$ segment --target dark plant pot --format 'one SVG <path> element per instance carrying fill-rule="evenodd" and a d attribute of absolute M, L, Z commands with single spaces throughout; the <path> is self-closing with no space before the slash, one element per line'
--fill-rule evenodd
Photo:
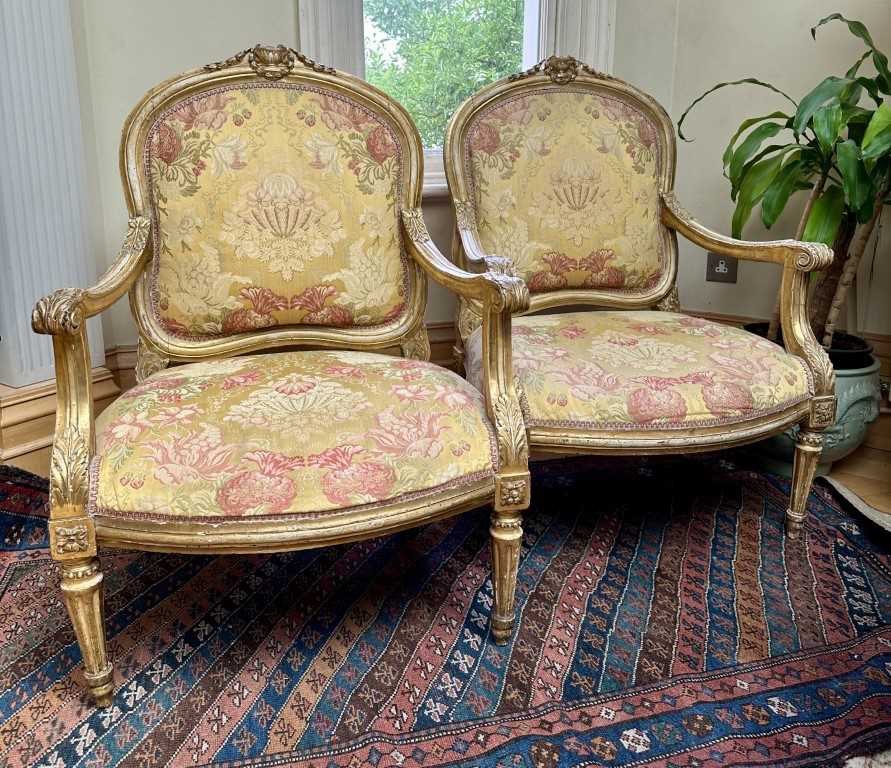
<path fill-rule="evenodd" d="M 851 334 L 835 332 L 832 347 L 828 352 L 836 372 L 837 415 L 835 424 L 824 431 L 824 449 L 817 472 L 821 475 L 827 474 L 833 462 L 850 454 L 863 442 L 868 424 L 878 416 L 880 400 L 879 362 L 874 359 L 871 346 L 864 340 Z M 795 438 L 798 426 L 753 445 L 753 451 L 767 470 L 791 477 Z M 748 331 L 766 338 L 768 323 L 752 323 L 745 326 Z"/>

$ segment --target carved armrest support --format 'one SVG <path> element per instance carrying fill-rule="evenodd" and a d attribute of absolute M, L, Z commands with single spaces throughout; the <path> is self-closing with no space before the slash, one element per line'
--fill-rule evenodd
<path fill-rule="evenodd" d="M 501 513 L 528 508 L 530 495 L 527 438 L 520 405 L 517 385 L 513 374 L 511 342 L 511 314 L 529 309 L 529 293 L 524 281 L 514 275 L 492 270 L 480 273 L 471 273 L 459 268 L 444 256 L 430 239 L 420 209 L 403 210 L 403 221 L 410 249 L 417 261 L 430 277 L 463 297 L 479 300 L 482 304 L 483 389 L 488 413 L 494 424 L 499 450 L 499 468 L 496 476 L 495 509 Z M 505 260 L 491 262 L 495 268 L 506 267 Z"/>
<path fill-rule="evenodd" d="M 72 335 L 78 333 L 85 319 L 95 315 L 106 309 L 127 292 L 138 276 L 147 254 L 147 246 L 150 229 L 149 219 L 143 217 L 132 217 L 128 223 L 128 229 L 117 258 L 92 288 L 85 289 L 73 288 L 60 289 L 37 301 L 32 314 L 32 327 L 35 332 L 52 335 Z"/>
<path fill-rule="evenodd" d="M 662 193 L 662 221 L 668 227 L 678 232 L 697 245 L 719 254 L 747 260 L 777 263 L 783 266 L 781 287 L 780 316 L 784 342 L 788 351 L 804 360 L 812 375 L 815 395 L 812 402 L 809 424 L 814 427 L 825 427 L 833 422 L 835 410 L 835 373 L 827 354 L 817 340 L 811 328 L 807 314 L 808 272 L 825 269 L 831 264 L 834 256 L 832 249 L 824 244 L 798 241 L 790 239 L 759 242 L 738 240 L 713 232 L 696 221 L 679 203 L 674 193 Z"/>
<path fill-rule="evenodd" d="M 480 300 L 496 311 L 518 312 L 525 311 L 529 305 L 529 293 L 524 281 L 510 273 L 508 260 L 488 257 L 489 271 L 476 273 L 468 272 L 460 268 L 444 256 L 433 242 L 425 225 L 421 208 L 403 210 L 402 217 L 409 248 L 415 259 L 431 278 L 463 297 Z"/>
<path fill-rule="evenodd" d="M 479 239 L 475 210 L 472 203 L 467 200 L 453 200 L 456 213 L 456 224 L 466 259 L 472 268 L 479 271 L 489 271 L 509 275 L 516 275 L 513 263 L 510 259 L 486 253 L 483 248 Z"/>
<path fill-rule="evenodd" d="M 139 276 L 148 252 L 149 220 L 143 217 L 134 217 L 129 220 L 127 233 L 114 264 L 100 277 L 95 286 L 87 289 L 72 288 L 60 289 L 38 301 L 31 315 L 34 332 L 52 335 L 56 365 L 57 412 L 50 470 L 50 551 L 55 560 L 82 561 L 96 554 L 95 525 L 87 513 L 89 460 L 94 450 L 93 408 L 90 352 L 84 321 L 109 307 L 129 290 Z"/>

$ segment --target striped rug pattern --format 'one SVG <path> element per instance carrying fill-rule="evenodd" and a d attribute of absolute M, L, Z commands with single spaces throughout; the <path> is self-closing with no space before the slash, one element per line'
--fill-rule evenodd
<path fill-rule="evenodd" d="M 527 515 L 518 589 L 519 626 L 509 646 L 495 646 L 487 630 L 492 599 L 485 509 L 379 540 L 297 553 L 217 558 L 122 552 L 105 553 L 108 635 L 117 673 L 114 706 L 102 711 L 88 706 L 80 686 L 79 655 L 60 598 L 56 568 L 48 556 L 45 523 L 46 481 L 0 467 L 0 765 L 75 768 L 182 766 L 223 763 L 235 766 L 533 766 L 537 768 L 584 765 L 823 765 L 891 743 L 891 562 L 887 539 L 821 487 L 812 494 L 807 535 L 794 543 L 783 538 L 787 483 L 716 460 L 661 462 L 552 461 L 535 469 L 535 503 Z"/>

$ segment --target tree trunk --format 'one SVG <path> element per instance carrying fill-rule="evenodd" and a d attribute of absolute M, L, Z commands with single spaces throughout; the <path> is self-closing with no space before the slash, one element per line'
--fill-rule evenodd
<path fill-rule="evenodd" d="M 824 173 L 812 188 L 808 197 L 794 236 L 794 240 L 800 240 L 803 235 L 813 204 L 823 191 L 827 177 Z M 768 327 L 767 338 L 772 341 L 777 341 L 780 324 L 780 313 L 781 307 L 782 285 L 780 285 L 778 289 L 774 307 Z"/>
<path fill-rule="evenodd" d="M 848 291 L 856 276 L 860 261 L 883 210 L 883 202 L 884 192 L 875 199 L 875 209 L 873 215 L 867 223 L 860 227 L 854 240 L 847 258 L 844 262 L 844 266 L 829 308 L 823 330 L 822 345 L 826 348 L 830 348 L 837 320 Z"/>
<path fill-rule="evenodd" d="M 856 229 L 856 221 L 852 214 L 848 214 L 843 217 L 832 248 L 834 253 L 833 262 L 827 270 L 819 274 L 816 285 L 810 296 L 809 303 L 809 321 L 816 337 L 821 338 L 833 299 L 841 277 L 850 245 Z"/>

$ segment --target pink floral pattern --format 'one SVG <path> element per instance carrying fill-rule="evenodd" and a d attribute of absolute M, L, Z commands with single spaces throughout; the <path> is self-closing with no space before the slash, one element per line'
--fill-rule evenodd
<path fill-rule="evenodd" d="M 284 325 L 377 326 L 395 322 L 404 312 L 409 276 L 399 231 L 399 199 L 404 157 L 397 133 L 385 117 L 339 93 L 293 84 L 229 86 L 187 97 L 160 115 L 150 130 L 143 155 L 156 225 L 151 286 L 152 308 L 159 325 L 172 336 L 188 339 L 220 337 Z"/>
<path fill-rule="evenodd" d="M 535 426 L 564 425 L 592 429 L 663 429 L 736 422 L 786 409 L 812 396 L 812 385 L 805 363 L 774 344 L 740 329 L 678 314 L 648 311 L 590 311 L 574 313 L 516 317 L 513 321 L 513 353 L 515 370 L 524 393 L 521 399 L 527 423 Z M 467 342 L 465 363 L 469 380 L 478 386 L 481 379 L 481 334 L 478 329 Z"/>
<path fill-rule="evenodd" d="M 656 285 L 667 267 L 669 241 L 659 221 L 659 184 L 665 160 L 656 123 L 646 112 L 629 102 L 569 86 L 545 87 L 531 94 L 504 98 L 475 116 L 466 134 L 464 170 L 472 191 L 481 243 L 486 251 L 512 260 L 533 294 L 575 287 L 641 294 Z"/>
<path fill-rule="evenodd" d="M 454 373 L 428 363 L 357 352 L 306 351 L 242 357 L 182 366 L 159 373 L 126 392 L 97 419 L 98 455 L 91 472 L 91 509 L 96 515 L 157 519 L 188 517 L 233 519 L 321 513 L 435 491 L 445 486 L 482 482 L 493 476 L 497 462 L 492 431 L 481 394 Z"/>

